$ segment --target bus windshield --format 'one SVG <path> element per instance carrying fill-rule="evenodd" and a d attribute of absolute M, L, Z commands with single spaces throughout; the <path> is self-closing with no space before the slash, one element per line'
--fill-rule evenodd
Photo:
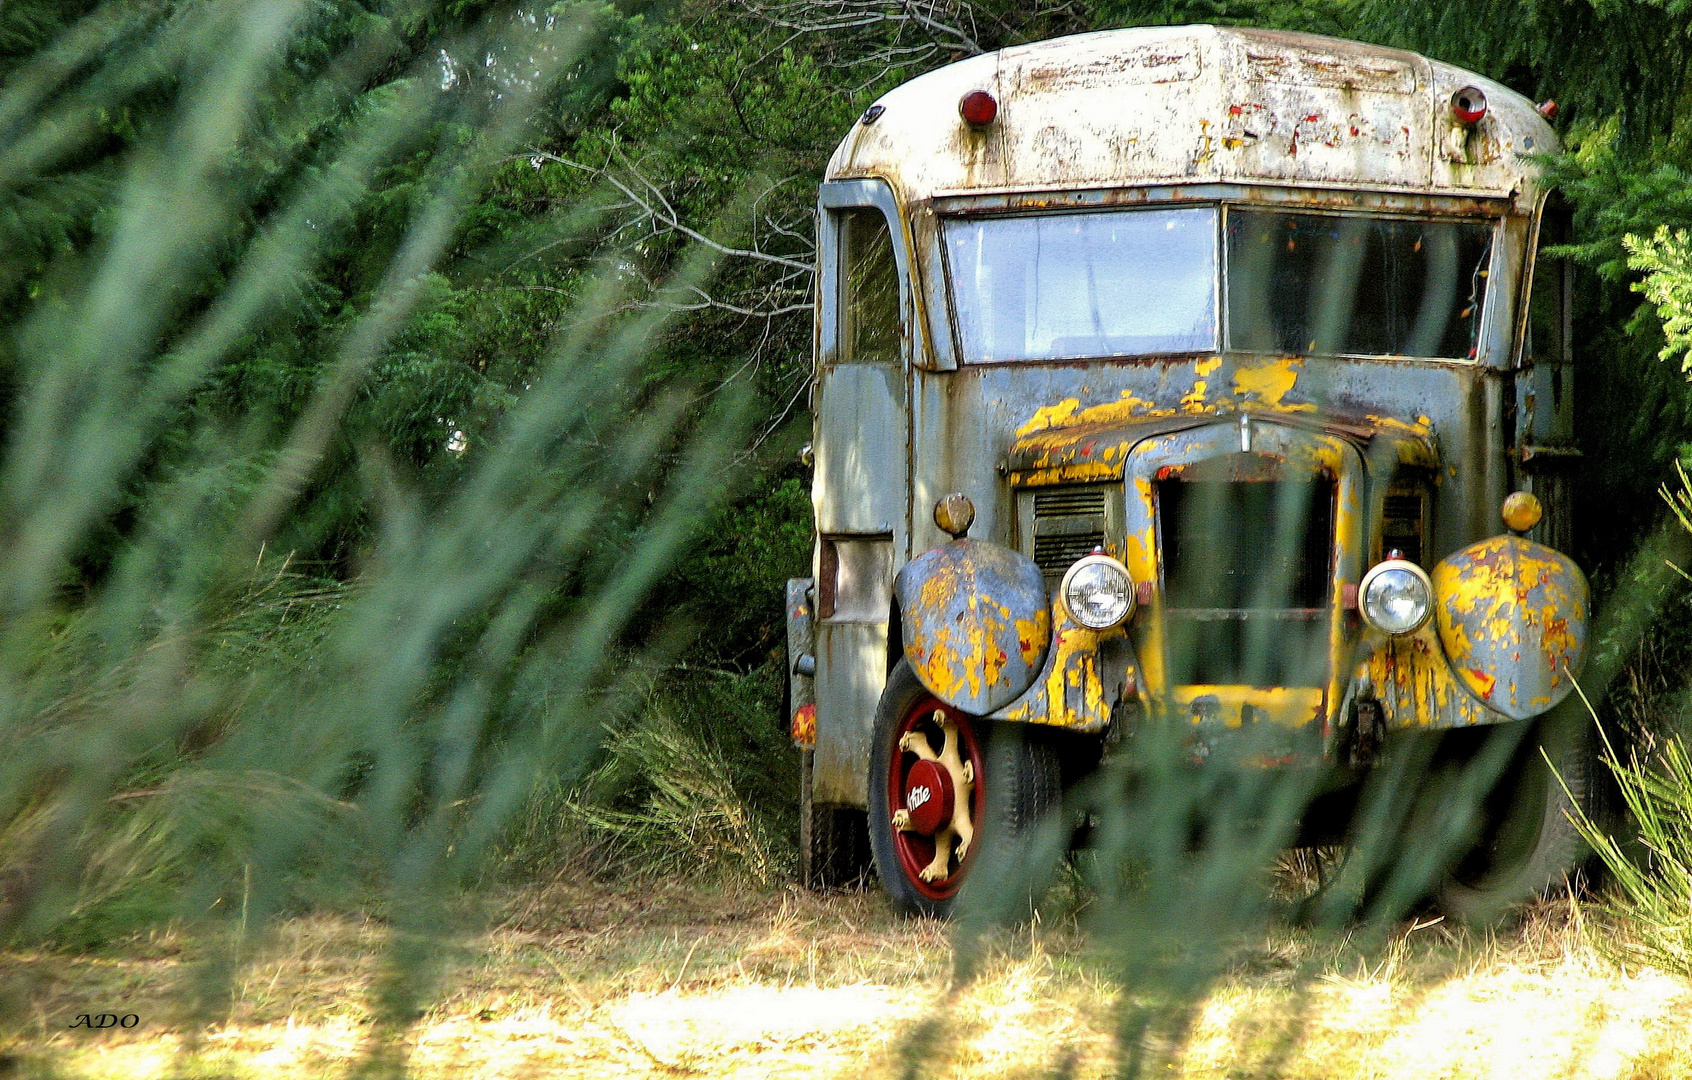
<path fill-rule="evenodd" d="M 1489 222 L 1411 219 L 1230 209 L 1227 220 L 1228 340 L 1231 349 L 1287 355 L 1367 355 L 1462 359 L 1474 357 L 1490 257 L 1492 228 Z"/>
<path fill-rule="evenodd" d="M 1368 355 L 1463 359 L 1474 357 L 1491 250 L 1492 223 L 1228 208 L 1225 230 L 1218 228 L 1220 209 L 1214 206 L 948 219 L 943 228 L 963 360 L 978 363 L 1213 352 L 1221 346 L 1216 294 L 1220 269 L 1219 232 L 1226 232 L 1226 339 L 1228 349 L 1286 355 Z"/>
<path fill-rule="evenodd" d="M 1213 206 L 999 218 L 948 219 L 944 229 L 964 360 L 975 363 L 1206 351 L 1217 348 L 1217 211 Z"/>

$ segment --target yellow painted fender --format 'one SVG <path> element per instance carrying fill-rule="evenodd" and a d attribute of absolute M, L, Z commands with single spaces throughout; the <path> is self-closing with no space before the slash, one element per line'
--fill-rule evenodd
<path fill-rule="evenodd" d="M 1513 719 L 1526 720 L 1546 712 L 1569 694 L 1583 664 L 1588 640 L 1589 588 L 1583 573 L 1570 559 L 1548 547 L 1514 536 L 1497 536 L 1469 546 L 1440 561 L 1431 574 L 1435 592 L 1435 621 L 1446 656 L 1461 684 L 1485 705 Z"/>
<path fill-rule="evenodd" d="M 921 682 L 941 701 L 974 715 L 985 715 L 1019 698 L 1040 672 L 1051 644 L 1051 621 L 1044 579 L 1037 565 L 1025 555 L 1000 545 L 981 540 L 959 539 L 928 551 L 907 564 L 895 579 L 895 595 L 899 605 L 904 653 Z"/>

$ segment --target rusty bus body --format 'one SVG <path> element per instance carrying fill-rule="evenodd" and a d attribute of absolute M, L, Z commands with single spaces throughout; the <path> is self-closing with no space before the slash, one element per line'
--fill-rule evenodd
<path fill-rule="evenodd" d="M 866 806 L 912 836 L 912 814 L 926 821 L 915 909 L 933 908 L 963 874 L 967 840 L 945 830 L 978 823 L 981 779 L 967 767 L 974 729 L 1025 723 L 1092 737 L 1151 714 L 1182 716 L 1205 739 L 1246 725 L 1283 727 L 1320 755 L 1358 755 L 1384 732 L 1530 721 L 1567 695 L 1585 649 L 1587 586 L 1568 558 L 1572 396 L 1564 268 L 1533 254 L 1554 223 L 1532 159 L 1558 144 L 1532 103 L 1485 78 L 1409 53 L 1304 35 L 1191 26 L 1111 31 L 1018 47 L 956 63 L 895 88 L 866 111 L 832 156 L 820 193 L 813 449 L 816 550 L 812 578 L 790 583 L 788 601 L 795 740 L 806 750 L 806 856 L 817 858 L 816 812 Z M 1408 563 L 1397 596 L 1431 574 L 1432 594 L 1413 629 L 1385 633 L 1358 611 L 1366 574 L 1383 562 Z M 906 731 L 876 757 L 877 720 L 901 661 L 934 721 L 925 740 Z M 1101 629 L 1081 625 L 1060 592 L 1072 565 L 1103 556 L 1101 604 L 1128 603 L 1127 617 Z M 1499 529 L 1499 506 L 1512 491 L 1532 492 L 1545 512 L 1524 537 Z"/>

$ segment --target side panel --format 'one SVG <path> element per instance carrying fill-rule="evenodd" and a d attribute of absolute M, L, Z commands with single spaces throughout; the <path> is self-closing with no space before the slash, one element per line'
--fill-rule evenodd
<path fill-rule="evenodd" d="M 1573 479 L 1580 457 L 1574 434 L 1574 376 L 1571 313 L 1574 298 L 1573 269 L 1566 260 L 1539 255 L 1532 270 L 1522 326 L 1521 364 L 1517 376 L 1517 444 L 1513 449 L 1521 466 L 1516 485 L 1536 494 L 1545 508 L 1543 519 L 1529 534 L 1532 539 L 1562 552 L 1573 550 Z M 1549 200 L 1540 212 L 1537 248 L 1566 243 L 1568 230 L 1567 210 Z"/>
<path fill-rule="evenodd" d="M 907 456 L 905 375 L 900 369 L 886 365 L 849 363 L 827 367 L 818 375 L 813 494 L 819 534 L 893 535 L 905 512 Z"/>
<path fill-rule="evenodd" d="M 887 623 L 824 623 L 818 630 L 817 720 L 818 736 L 813 763 L 813 800 L 819 805 L 865 806 L 867 799 L 866 779 L 874 714 L 886 679 Z"/>

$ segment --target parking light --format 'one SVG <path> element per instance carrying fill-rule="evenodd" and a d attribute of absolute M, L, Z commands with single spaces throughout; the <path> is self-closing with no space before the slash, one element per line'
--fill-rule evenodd
<path fill-rule="evenodd" d="M 1516 533 L 1525 533 L 1538 524 L 1543 515 L 1543 507 L 1539 499 L 1530 492 L 1518 491 L 1508 496 L 1504 501 L 1501 508 L 1501 517 L 1508 528 Z"/>
<path fill-rule="evenodd" d="M 1452 93 L 1451 106 L 1454 118 L 1462 125 L 1471 127 L 1480 122 L 1486 114 L 1488 105 L 1486 95 L 1478 87 L 1466 86 Z"/>

